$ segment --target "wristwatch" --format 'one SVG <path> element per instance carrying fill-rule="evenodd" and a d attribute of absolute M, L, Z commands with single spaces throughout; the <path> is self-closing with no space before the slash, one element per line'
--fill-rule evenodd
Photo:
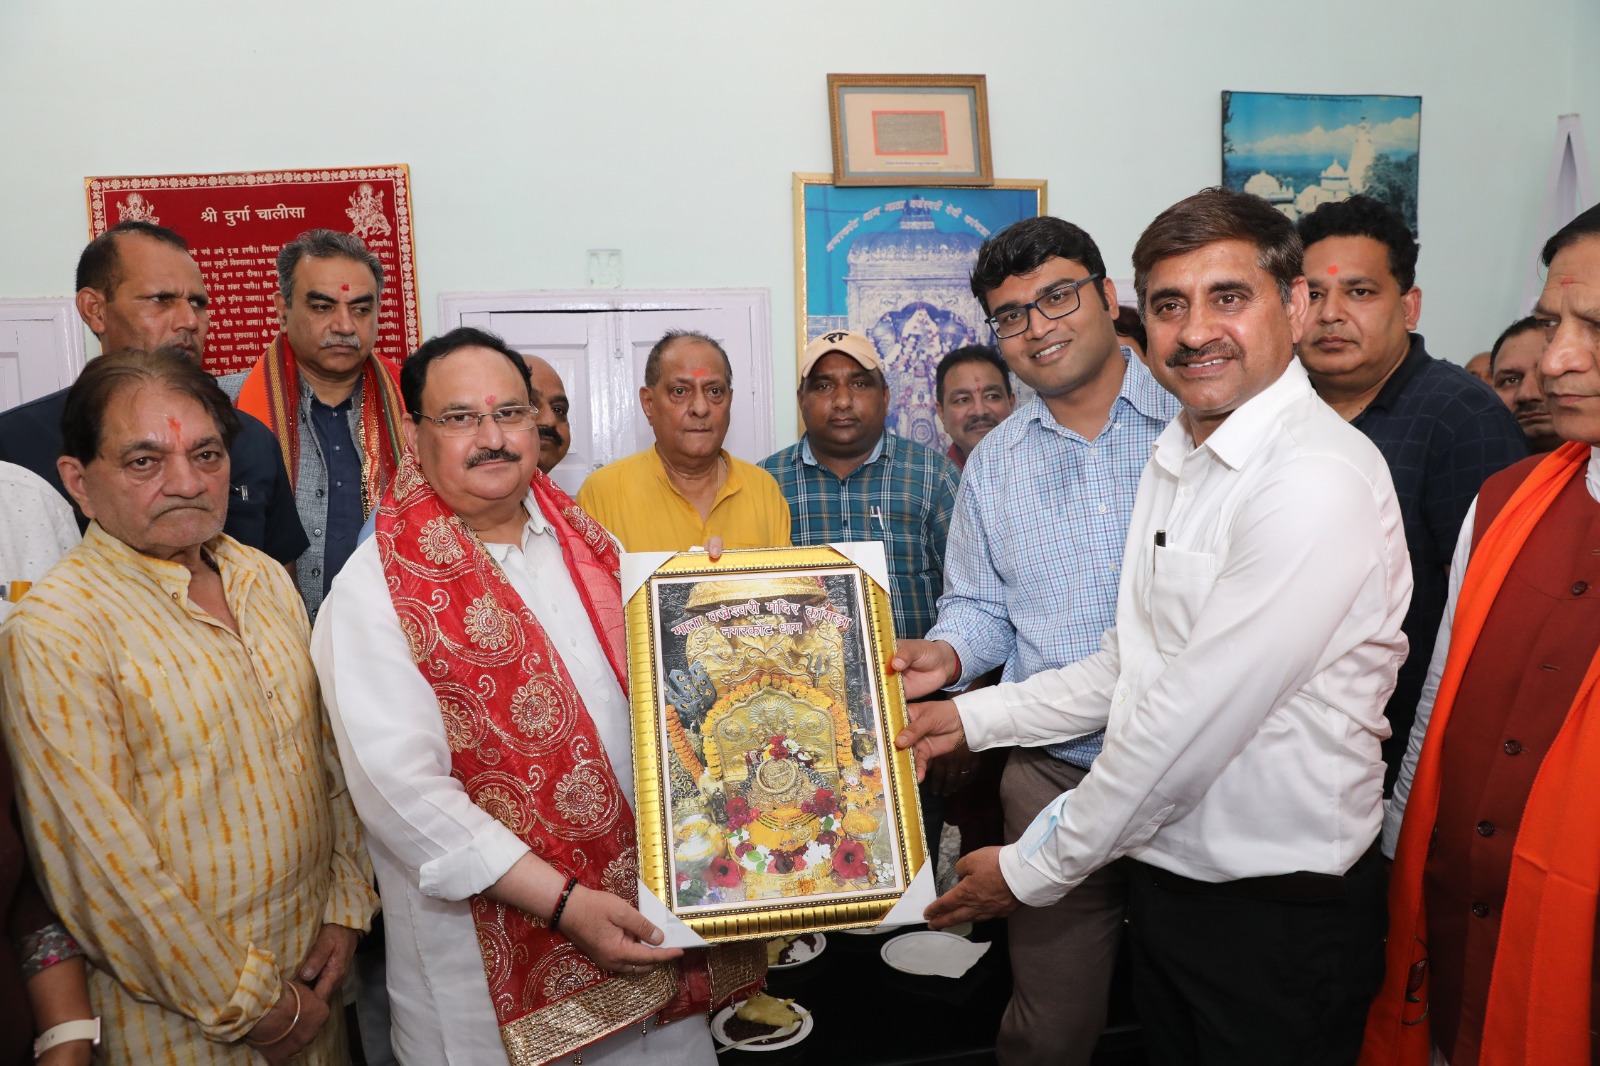
<path fill-rule="evenodd" d="M 98 1047 L 101 1039 L 101 1019 L 96 1017 L 91 1019 L 83 1019 L 66 1022 L 55 1026 L 47 1030 L 36 1039 L 33 1046 L 34 1055 L 36 1059 L 52 1048 L 63 1043 L 86 1040 L 91 1041 L 92 1046 Z"/>

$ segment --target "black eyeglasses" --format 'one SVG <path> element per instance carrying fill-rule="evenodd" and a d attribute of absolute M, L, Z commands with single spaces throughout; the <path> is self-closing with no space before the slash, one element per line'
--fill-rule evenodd
<path fill-rule="evenodd" d="M 1036 309 L 1046 319 L 1053 320 L 1065 317 L 1075 312 L 1081 305 L 1080 287 L 1097 282 L 1104 277 L 1104 273 L 1095 273 L 1083 279 L 1063 285 L 1048 292 L 1035 301 L 999 311 L 985 319 L 997 339 L 1007 339 L 1024 333 L 1028 327 L 1030 310 Z"/>

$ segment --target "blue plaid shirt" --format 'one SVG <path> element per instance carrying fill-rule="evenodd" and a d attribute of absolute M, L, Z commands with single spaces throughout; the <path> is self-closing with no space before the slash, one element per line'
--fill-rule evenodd
<path fill-rule="evenodd" d="M 777 481 L 790 507 L 792 544 L 800 547 L 847 541 L 883 541 L 892 584 L 891 599 L 896 635 L 919 638 L 933 625 L 943 581 L 945 545 L 960 474 L 943 454 L 885 431 L 867 461 L 843 480 L 816 461 L 807 438 L 766 458 L 761 464 Z"/>
<path fill-rule="evenodd" d="M 1179 411 L 1177 400 L 1161 388 L 1126 347 L 1127 370 L 1103 429 L 1091 441 L 1057 423 L 1040 397 L 1033 398 L 983 438 L 967 460 L 950 532 L 943 594 L 938 605 L 938 621 L 926 637 L 948 642 L 960 656 L 963 673 L 956 687 L 962 688 L 1001 663 L 1007 683 L 1072 663 L 1098 650 L 1103 632 L 1114 623 L 1121 564 L 1137 486 L 1156 439 Z M 1102 748 L 1103 731 L 1044 749 L 1052 756 L 1086 769 Z"/>

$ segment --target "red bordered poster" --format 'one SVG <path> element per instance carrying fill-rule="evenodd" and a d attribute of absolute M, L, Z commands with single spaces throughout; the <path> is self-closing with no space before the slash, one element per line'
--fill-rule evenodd
<path fill-rule="evenodd" d="M 85 178 L 91 238 L 122 221 L 141 219 L 173 229 L 185 238 L 206 282 L 211 308 L 204 360 L 207 369 L 218 375 L 249 368 L 278 330 L 273 295 L 277 286 L 276 255 L 280 248 L 306 229 L 327 228 L 356 234 L 378 256 L 385 273 L 376 351 L 398 365 L 421 341 L 408 167 L 396 166 L 184 175 L 101 177 Z"/>

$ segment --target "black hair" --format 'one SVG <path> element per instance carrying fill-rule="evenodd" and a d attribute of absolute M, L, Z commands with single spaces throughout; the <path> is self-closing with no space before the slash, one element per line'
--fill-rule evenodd
<path fill-rule="evenodd" d="M 971 363 L 986 363 L 996 368 L 999 372 L 1008 397 L 1014 395 L 1008 368 L 995 347 L 987 345 L 969 345 L 953 349 L 942 358 L 935 370 L 936 403 L 942 404 L 944 399 L 944 387 L 947 374 L 958 366 Z"/>
<path fill-rule="evenodd" d="M 484 348 L 500 353 L 515 367 L 528 395 L 532 396 L 530 373 L 520 354 L 508 346 L 498 335 L 472 327 L 462 326 L 427 340 L 407 358 L 402 367 L 400 377 L 400 389 L 407 413 L 415 418 L 421 414 L 422 397 L 430 364 L 462 349 L 476 347 Z"/>
<path fill-rule="evenodd" d="M 241 428 L 237 410 L 211 374 L 183 350 L 164 346 L 153 351 L 131 348 L 105 354 L 89 361 L 68 391 L 61 420 L 63 454 L 87 465 L 99 455 L 107 409 L 119 394 L 130 387 L 148 384 L 163 387 L 193 399 L 212 417 L 225 446 L 230 449 Z"/>
<path fill-rule="evenodd" d="M 1334 237 L 1367 237 L 1384 245 L 1387 250 L 1389 271 L 1398 284 L 1402 295 L 1414 287 L 1419 244 L 1399 213 L 1379 200 L 1358 193 L 1343 201 L 1324 203 L 1298 221 L 1297 226 L 1303 245 L 1307 248 L 1322 240 Z"/>
<path fill-rule="evenodd" d="M 1548 239 L 1541 252 L 1541 261 L 1547 269 L 1557 254 L 1584 237 L 1600 235 L 1600 205 L 1596 205 L 1579 214 Z"/>
<path fill-rule="evenodd" d="M 990 311 L 987 301 L 988 294 L 1013 276 L 1033 272 L 1051 258 L 1061 258 L 1078 263 L 1091 274 L 1102 275 L 1096 283 L 1103 304 L 1109 309 L 1104 288 L 1105 264 L 1096 243 L 1083 229 L 1067 221 L 1048 215 L 1017 221 L 983 242 L 970 277 L 971 290 L 986 313 Z"/>
<path fill-rule="evenodd" d="M 113 226 L 104 233 L 90 241 L 81 254 L 77 265 L 74 290 L 94 289 L 110 297 L 121 281 L 118 241 L 123 236 L 140 235 L 162 242 L 187 253 L 189 249 L 188 242 L 174 230 L 145 221 L 126 221 Z"/>

